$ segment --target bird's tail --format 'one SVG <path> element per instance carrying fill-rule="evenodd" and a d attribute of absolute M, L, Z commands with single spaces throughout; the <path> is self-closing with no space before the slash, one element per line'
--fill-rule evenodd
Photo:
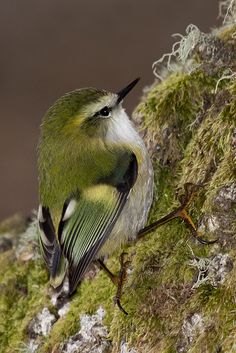
<path fill-rule="evenodd" d="M 51 284 L 53 288 L 58 288 L 60 291 L 60 289 L 63 284 L 64 279 L 67 271 L 67 265 L 68 265 L 67 261 L 61 252 L 61 250 L 60 249 L 60 254 L 58 254 L 58 259 L 54 261 L 57 261 L 56 267 L 54 272 L 50 274 L 50 284 Z"/>
<path fill-rule="evenodd" d="M 60 245 L 55 234 L 55 230 L 49 210 L 49 209 L 41 205 L 39 208 L 38 218 L 40 231 L 39 242 L 43 258 L 50 273 L 50 282 L 53 287 L 56 288 L 61 286 L 65 277 L 67 269 L 67 261 L 62 253 Z"/>

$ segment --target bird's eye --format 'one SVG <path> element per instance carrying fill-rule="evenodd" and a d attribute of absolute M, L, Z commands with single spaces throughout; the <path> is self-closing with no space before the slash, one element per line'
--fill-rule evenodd
<path fill-rule="evenodd" d="M 99 115 L 104 116 L 109 116 L 110 112 L 110 109 L 106 106 L 99 111 Z"/>

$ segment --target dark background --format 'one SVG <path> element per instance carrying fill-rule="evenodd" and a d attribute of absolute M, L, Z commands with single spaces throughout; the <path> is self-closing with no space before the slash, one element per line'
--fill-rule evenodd
<path fill-rule="evenodd" d="M 18 210 L 27 216 L 33 208 L 37 208 L 37 186 L 36 149 L 41 118 L 50 105 L 60 96 L 68 91 L 85 86 L 94 86 L 116 91 L 138 76 L 143 77 L 139 85 L 127 99 L 125 104 L 129 113 L 137 104 L 144 86 L 153 82 L 154 77 L 150 65 L 165 52 L 169 52 L 173 43 L 172 33 L 184 33 L 187 25 L 194 22 L 205 33 L 217 24 L 218 0 L 50 0 L 33 1 L 29 0 L 6 0 L 0 2 L 0 117 L 1 121 L 0 142 L 0 193 L 1 197 L 0 208 L 0 218 L 7 217 Z"/>

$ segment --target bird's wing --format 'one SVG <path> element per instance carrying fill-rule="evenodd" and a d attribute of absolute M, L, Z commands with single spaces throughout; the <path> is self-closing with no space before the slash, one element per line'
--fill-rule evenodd
<path fill-rule="evenodd" d="M 59 224 L 58 237 L 64 255 L 68 261 L 69 265 L 68 271 L 69 277 L 70 294 L 74 291 L 91 262 L 95 259 L 96 255 L 110 234 L 127 200 L 131 189 L 136 181 L 138 169 L 137 162 L 135 155 L 131 153 L 126 169 L 121 178 L 110 177 L 111 184 L 108 183 L 108 179 L 87 189 L 76 197 L 73 197 L 65 203 L 62 214 L 61 220 Z"/>

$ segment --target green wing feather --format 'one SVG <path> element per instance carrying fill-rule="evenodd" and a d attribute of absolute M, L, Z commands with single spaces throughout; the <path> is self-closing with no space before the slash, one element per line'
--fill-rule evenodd
<path fill-rule="evenodd" d="M 62 247 L 63 253 L 69 263 L 69 270 L 68 268 L 70 292 L 71 293 L 75 290 L 79 282 L 90 264 L 94 259 L 97 253 L 104 243 L 110 234 L 123 208 L 128 196 L 130 190 L 123 192 L 119 192 L 115 187 L 101 184 L 90 188 L 77 199 L 76 205 L 73 213 L 69 220 L 65 222 L 62 233 L 59 240 Z"/>

